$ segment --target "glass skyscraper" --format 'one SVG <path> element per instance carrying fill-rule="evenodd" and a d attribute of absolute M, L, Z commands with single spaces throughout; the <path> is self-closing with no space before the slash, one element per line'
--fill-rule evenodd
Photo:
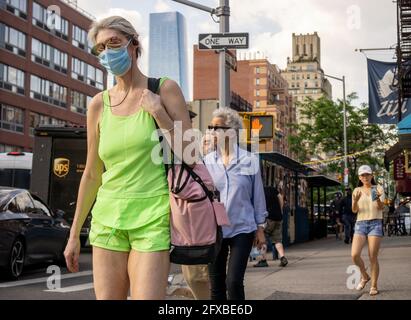
<path fill-rule="evenodd" d="M 166 76 L 176 81 L 180 86 L 187 101 L 189 98 L 188 69 L 187 50 L 186 21 L 184 16 L 178 12 L 166 12 L 164 13 L 154 13 L 150 14 L 150 26 L 149 49 L 149 77 L 161 77 Z"/>

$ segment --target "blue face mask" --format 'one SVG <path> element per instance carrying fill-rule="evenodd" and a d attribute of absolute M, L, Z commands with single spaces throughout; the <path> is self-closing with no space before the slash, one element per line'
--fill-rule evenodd
<path fill-rule="evenodd" d="M 131 41 L 131 39 L 127 44 L 119 49 L 113 50 L 115 49 L 107 49 L 102 52 L 98 57 L 101 65 L 106 68 L 106 70 L 115 76 L 122 76 L 130 69 L 132 61 L 130 56 L 128 52 L 128 47 Z"/>

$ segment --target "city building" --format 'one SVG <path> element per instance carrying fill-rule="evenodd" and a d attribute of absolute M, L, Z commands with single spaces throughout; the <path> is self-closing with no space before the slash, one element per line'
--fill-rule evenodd
<path fill-rule="evenodd" d="M 289 90 L 295 102 L 303 102 L 307 97 L 316 100 L 323 96 L 329 99 L 332 99 L 332 87 L 330 82 L 326 78 L 323 70 L 321 66 L 321 41 L 316 31 L 314 34 L 300 35 L 292 34 L 292 59 L 288 58 L 287 64 L 287 68 L 282 72 L 282 76 L 287 80 L 289 86 Z"/>
<path fill-rule="evenodd" d="M 186 22 L 185 18 L 180 12 L 164 12 L 162 13 L 154 13 L 150 14 L 149 48 L 149 76 L 158 78 L 166 76 L 177 82 L 181 88 L 186 100 L 190 99 L 189 91 L 188 70 L 187 47 Z"/>
<path fill-rule="evenodd" d="M 260 151 L 264 152 L 277 151 L 286 155 L 290 155 L 289 147 L 287 138 L 291 131 L 287 124 L 295 123 L 296 119 L 296 115 L 291 95 L 288 92 L 288 85 L 286 81 L 282 76 L 278 67 L 272 64 L 267 59 L 237 60 L 236 67 L 237 72 L 231 71 L 230 78 L 232 94 L 240 98 L 252 107 L 245 110 L 236 106 L 235 99 L 232 98 L 231 107 L 240 112 L 242 116 L 246 118 L 251 115 L 272 115 L 274 119 L 273 138 L 262 139 L 260 143 Z M 206 126 L 206 122 L 210 120 L 211 115 L 207 115 L 213 110 L 211 101 L 215 101 L 215 109 L 218 97 L 218 81 L 210 81 L 210 79 L 218 79 L 218 55 L 213 50 L 198 50 L 198 46 L 194 46 L 194 81 L 193 83 L 194 89 L 193 93 L 194 103 L 193 111 L 200 115 L 197 120 L 200 124 L 198 128 L 201 130 Z M 205 110 L 200 110 L 201 105 Z"/>
<path fill-rule="evenodd" d="M 87 33 L 93 17 L 69 1 L 34 0 L 1 0 L 0 5 L 0 88 L 0 152 L 15 151 L 32 151 L 34 142 L 33 136 L 34 128 L 40 125 L 62 125 L 66 124 L 85 125 L 87 104 L 93 96 L 105 88 L 107 80 L 107 73 L 90 52 L 91 47 L 87 39 Z M 59 6 L 61 17 L 46 8 L 52 5 Z"/>

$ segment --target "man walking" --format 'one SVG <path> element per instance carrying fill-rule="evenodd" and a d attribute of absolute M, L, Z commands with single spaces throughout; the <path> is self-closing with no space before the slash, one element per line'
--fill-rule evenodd
<path fill-rule="evenodd" d="M 271 239 L 272 243 L 275 244 L 275 248 L 278 252 L 280 259 L 280 266 L 284 267 L 289 263 L 285 256 L 284 248 L 282 242 L 282 221 L 283 215 L 282 213 L 284 204 L 282 195 L 279 192 L 275 187 L 265 187 L 265 195 L 267 207 L 268 215 L 266 223 L 265 232 L 266 237 Z M 263 253 L 262 258 L 254 267 L 269 267 L 266 259 L 265 253 Z"/>
<path fill-rule="evenodd" d="M 340 204 L 339 211 L 342 217 L 342 221 L 344 225 L 344 232 L 345 236 L 344 241 L 347 245 L 351 242 L 352 242 L 354 231 L 355 219 L 355 215 L 352 211 L 352 192 L 351 188 L 346 188 L 345 191 L 346 191 L 346 195 L 340 202 Z"/>

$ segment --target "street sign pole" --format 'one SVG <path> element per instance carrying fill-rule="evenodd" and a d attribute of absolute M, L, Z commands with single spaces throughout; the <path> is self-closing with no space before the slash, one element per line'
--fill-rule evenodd
<path fill-rule="evenodd" d="M 230 29 L 229 24 L 230 11 L 229 0 L 219 0 L 220 6 L 216 9 L 207 7 L 191 1 L 185 0 L 171 0 L 200 10 L 208 12 L 215 16 L 219 17 L 220 33 L 228 33 Z M 222 49 L 219 53 L 219 106 L 230 106 L 231 99 L 230 80 L 230 68 L 226 66 L 225 57 L 225 53 L 226 49 Z"/>
<path fill-rule="evenodd" d="M 230 68 L 226 64 L 226 49 L 222 49 L 219 53 L 219 107 L 229 107 L 231 102 L 230 85 Z M 229 0 L 220 0 L 220 6 L 217 10 L 216 15 L 219 17 L 220 33 L 229 33 L 230 30 L 229 25 L 230 9 L 229 4 Z"/>

